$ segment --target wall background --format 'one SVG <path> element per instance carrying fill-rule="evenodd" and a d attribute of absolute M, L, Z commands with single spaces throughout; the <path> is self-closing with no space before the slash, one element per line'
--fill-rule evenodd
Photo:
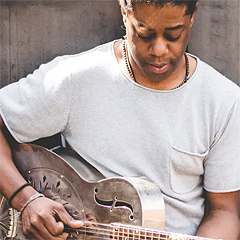
<path fill-rule="evenodd" d="M 0 88 L 25 76 L 38 68 L 40 64 L 48 61 L 59 55 L 77 53 L 97 45 L 122 36 L 124 32 L 121 28 L 122 21 L 117 0 L 26 0 L 10 0 L 6 1 L 0 0 Z M 237 84 L 240 85 L 240 0 L 200 0 L 199 7 L 196 18 L 189 47 L 189 52 L 195 54 L 218 70 Z"/>
<path fill-rule="evenodd" d="M 225 75 L 239 85 L 240 85 L 240 0 L 200 0 L 198 10 L 195 21 L 189 46 L 189 51 L 195 54 Z"/>
<path fill-rule="evenodd" d="M 0 32 L 1 36 L 0 45 L 0 57 L 1 61 L 0 82 L 0 87 L 15 81 L 36 69 L 40 64 L 48 61 L 59 55 L 78 53 L 97 45 L 116 38 L 122 35 L 120 11 L 117 0 L 99 0 L 95 1 L 89 0 L 53 0 L 49 1 L 43 0 L 19 0 L 17 1 L 10 0 L 6 1 L 0 1 Z"/>
<path fill-rule="evenodd" d="M 0 88 L 23 77 L 30 73 L 42 63 L 50 60 L 59 55 L 77 53 L 90 48 L 104 42 L 121 37 L 124 33 L 121 27 L 122 22 L 119 8 L 117 0 L 26 0 L 10 0 L 6 1 L 0 0 Z M 197 55 L 240 86 L 240 0 L 200 0 L 199 7 L 196 18 L 189 47 L 190 52 Z"/>

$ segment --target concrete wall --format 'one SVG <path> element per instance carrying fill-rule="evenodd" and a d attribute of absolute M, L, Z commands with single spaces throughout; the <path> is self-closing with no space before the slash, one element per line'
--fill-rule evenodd
<path fill-rule="evenodd" d="M 57 55 L 77 53 L 90 48 L 101 43 L 120 37 L 125 33 L 121 28 L 121 19 L 120 12 L 117 0 L 35 0 L 20 0 L 16 1 L 10 0 L 6 1 L 0 0 L 0 61 L 0 87 L 15 81 L 31 72 L 42 63 L 51 60 Z M 235 82 L 240 85 L 240 0 L 200 0 L 199 7 L 189 46 L 189 51 L 197 55 Z"/>
<path fill-rule="evenodd" d="M 117 0 L 99 0 L 95 1 L 89 0 L 53 0 L 49 1 L 43 0 L 25 1 L 21 0 L 15 1 L 11 0 L 7 1 L 0 0 L 0 32 L 1 36 L 0 43 L 0 87 L 15 81 L 29 73 L 30 73 L 42 63 L 50 60 L 59 55 L 77 53 L 102 43 L 123 35 L 123 31 L 121 28 L 121 18 L 119 6 Z"/>
<path fill-rule="evenodd" d="M 240 85 L 240 0 L 200 0 L 195 22 L 192 33 L 191 40 L 189 46 L 189 51 L 197 55 L 239 85 Z"/>
<path fill-rule="evenodd" d="M 124 33 L 120 27 L 122 23 L 120 12 L 117 0 L 31 0 L 17 0 L 19 1 L 10 0 L 6 1 L 0 0 L 0 88 L 23 77 L 30 73 L 42 63 L 46 62 L 59 55 L 77 53 L 90 48 L 104 42 L 121 37 Z M 200 0 L 199 7 L 189 46 L 189 51 L 197 55 L 240 86 L 240 0 Z"/>

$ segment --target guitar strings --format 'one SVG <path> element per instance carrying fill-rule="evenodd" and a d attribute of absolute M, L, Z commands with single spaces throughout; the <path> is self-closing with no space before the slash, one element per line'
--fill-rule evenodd
<path fill-rule="evenodd" d="M 117 237 L 125 237 L 125 239 L 139 239 L 139 237 L 142 237 L 146 239 L 154 239 L 163 240 L 171 238 L 172 240 L 175 239 L 184 240 L 182 239 L 191 240 L 202 240 L 206 239 L 207 240 L 207 238 L 198 237 L 187 235 L 176 234 L 164 232 L 165 231 L 155 232 L 158 230 L 152 230 L 150 229 L 142 234 L 143 228 L 142 231 L 133 227 L 129 227 L 130 231 L 139 231 L 135 233 L 134 232 L 124 232 L 118 231 L 118 233 L 116 234 L 112 234 L 113 230 L 108 230 L 100 228 L 93 228 L 85 226 L 82 227 L 77 229 L 71 228 L 67 228 L 66 226 L 65 230 L 70 230 L 74 232 L 75 234 L 82 233 L 88 233 L 93 235 L 95 234 L 99 235 L 103 235 L 105 237 L 112 237 L 110 236 Z M 103 224 L 94 222 L 94 225 L 100 225 L 102 226 Z M 94 238 L 102 239 L 104 238 L 98 236 Z M 103 225 L 109 227 L 110 229 L 110 225 Z M 22 226 L 21 221 L 17 221 L 21 224 Z M 93 224 L 93 221 L 89 223 Z M 111 225 L 112 228 L 115 225 Z M 99 230 L 101 232 L 96 232 Z M 127 230 L 129 230 L 128 229 L 124 229 Z M 159 236 L 155 236 L 157 235 L 159 235 Z M 103 232 L 105 231 L 106 233 Z M 151 235 L 146 235 L 149 234 Z"/>
<path fill-rule="evenodd" d="M 135 227 L 121 228 L 121 225 L 110 225 L 98 223 L 89 222 L 90 224 L 95 225 L 99 225 L 101 226 L 110 228 L 111 227 L 118 231 L 115 235 L 113 229 L 106 229 L 94 227 L 84 226 L 80 228 L 77 229 L 65 227 L 65 231 L 66 230 L 72 231 L 71 235 L 75 234 L 79 235 L 80 234 L 85 234 L 94 235 L 95 240 L 96 239 L 103 239 L 106 237 L 110 238 L 113 237 L 118 237 L 130 240 L 138 239 L 153 240 L 165 240 L 169 239 L 174 240 L 203 240 L 208 238 L 197 237 L 195 236 L 177 234 L 154 230 L 149 229 L 145 232 L 143 228 L 136 229 Z M 22 226 L 22 222 L 18 219 L 19 226 Z M 124 231 L 119 231 L 119 230 L 123 230 Z"/>
<path fill-rule="evenodd" d="M 103 234 L 107 236 L 108 235 L 113 237 L 125 237 L 125 239 L 140 239 L 144 238 L 145 240 L 149 239 L 153 240 L 156 239 L 161 240 L 170 239 L 175 240 L 173 239 L 180 240 L 211 240 L 208 238 L 204 238 L 190 235 L 173 233 L 159 230 L 149 229 L 136 226 L 132 226 L 121 224 L 115 223 L 109 224 L 105 224 L 94 222 L 86 221 L 85 223 L 92 225 L 98 225 L 102 227 L 106 227 L 109 229 L 98 228 L 94 227 L 84 226 L 78 230 L 85 229 L 87 233 L 91 233 L 96 234 L 96 233 L 97 229 L 101 231 L 97 233 L 98 234 L 105 231 L 105 232 L 109 234 Z M 88 229 L 92 230 L 92 232 L 88 230 Z M 75 230 L 71 228 L 70 228 L 68 229 Z M 116 232 L 116 234 L 113 233 Z"/>

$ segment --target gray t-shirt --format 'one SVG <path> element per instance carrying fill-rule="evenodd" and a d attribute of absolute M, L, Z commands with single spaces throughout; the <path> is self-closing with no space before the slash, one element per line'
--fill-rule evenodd
<path fill-rule="evenodd" d="M 113 51 L 113 41 L 81 54 L 59 57 L 47 64 L 41 65 L 39 69 L 25 78 L 0 90 L 1 114 L 8 128 L 18 142 L 27 142 L 61 132 L 73 149 L 98 169 L 107 177 L 120 175 L 125 176 L 145 176 L 159 185 L 165 201 L 166 209 L 166 230 L 181 233 L 195 234 L 203 216 L 204 208 L 203 187 L 210 192 L 227 192 L 240 190 L 240 88 L 196 57 L 197 61 L 197 67 L 194 74 L 188 82 L 178 89 L 166 91 L 153 90 L 142 86 L 130 80 L 120 68 Z"/>

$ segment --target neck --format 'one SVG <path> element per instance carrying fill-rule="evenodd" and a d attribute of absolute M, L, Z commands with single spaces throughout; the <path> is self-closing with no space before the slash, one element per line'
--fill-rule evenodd
<path fill-rule="evenodd" d="M 184 239 L 193 240 L 210 240 L 210 239 L 192 236 L 188 236 L 180 234 L 178 234 L 157 230 L 128 225 L 120 224 L 116 223 L 108 224 L 95 223 L 91 222 L 86 222 L 86 225 L 78 229 L 74 229 L 66 227 L 64 232 L 80 235 L 85 235 L 93 237 L 100 240 L 112 239 L 125 240 L 138 240 L 142 239 L 155 240 L 165 240 L 169 239 L 180 240 Z"/>
<path fill-rule="evenodd" d="M 158 90 L 171 90 L 176 89 L 180 87 L 185 83 L 188 81 L 190 73 L 189 62 L 189 60 L 187 54 L 185 53 L 176 69 L 174 71 L 167 79 L 160 81 L 154 81 L 147 78 L 146 77 L 138 68 L 135 63 L 130 56 L 127 46 L 127 42 L 125 39 L 123 42 L 122 49 L 125 68 L 127 71 L 127 73 L 131 79 L 137 83 L 146 87 Z"/>

